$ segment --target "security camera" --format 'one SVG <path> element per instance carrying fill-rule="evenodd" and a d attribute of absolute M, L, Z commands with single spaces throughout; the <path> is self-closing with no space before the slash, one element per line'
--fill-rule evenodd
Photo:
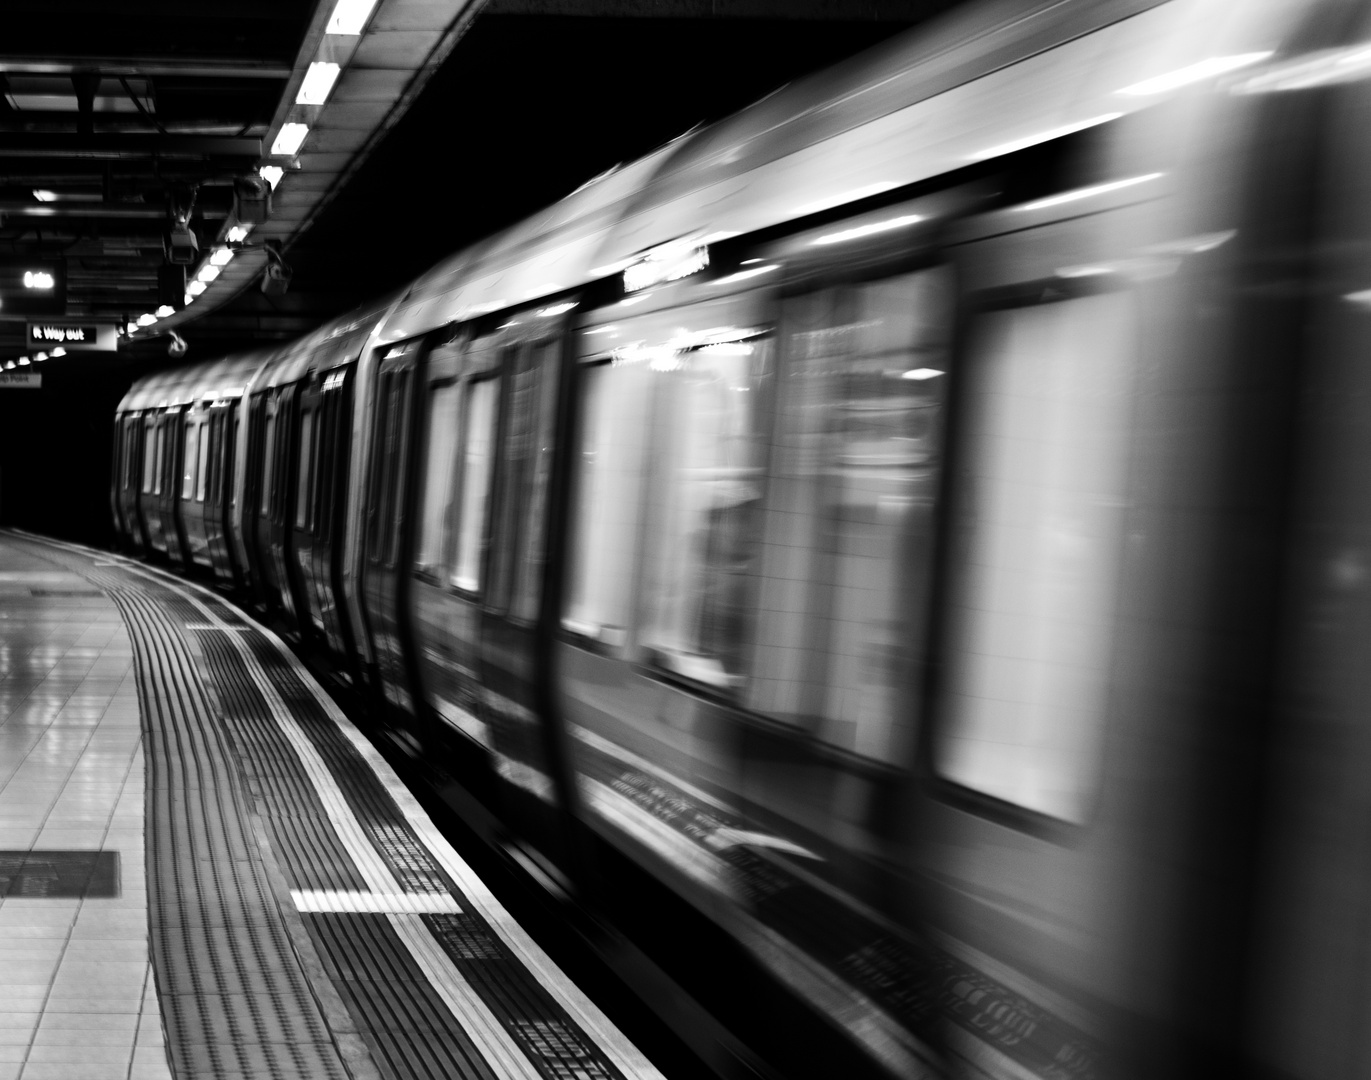
<path fill-rule="evenodd" d="M 170 331 L 168 334 L 170 341 L 168 345 L 168 355 L 174 358 L 180 358 L 186 356 L 188 349 L 188 342 L 175 331 Z"/>

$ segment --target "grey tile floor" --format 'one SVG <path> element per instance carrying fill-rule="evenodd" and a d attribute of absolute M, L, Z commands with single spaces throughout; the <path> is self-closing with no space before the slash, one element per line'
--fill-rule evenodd
<path fill-rule="evenodd" d="M 148 953 L 143 826 L 144 766 L 130 644 L 115 605 L 82 578 L 21 552 L 0 538 L 0 852 L 48 851 L 118 851 L 118 896 L 59 897 L 43 895 L 51 886 L 38 874 L 0 880 L 0 1080 L 171 1080 Z"/>

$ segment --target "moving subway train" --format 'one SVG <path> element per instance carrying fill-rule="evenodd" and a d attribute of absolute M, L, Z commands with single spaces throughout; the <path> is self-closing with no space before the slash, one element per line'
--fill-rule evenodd
<path fill-rule="evenodd" d="M 471 815 L 498 818 L 508 850 L 638 951 L 628 979 L 657 1008 L 656 972 L 718 1022 L 686 1034 L 698 1046 L 748 1044 L 780 1074 L 1073 1078 L 1244 1075 L 1354 1078 L 1371 1068 L 1370 726 L 1371 500 L 1371 6 L 1340 0 L 1020 0 L 968 6 L 590 182 L 555 206 L 443 263 L 401 292 L 285 346 L 141 379 L 118 408 L 112 506 L 124 544 L 242 591 L 373 696 L 375 729 L 451 777 Z"/>

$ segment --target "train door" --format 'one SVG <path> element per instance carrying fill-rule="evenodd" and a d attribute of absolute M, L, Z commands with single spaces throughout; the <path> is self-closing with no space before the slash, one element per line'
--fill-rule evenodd
<path fill-rule="evenodd" d="M 351 441 L 353 364 L 325 373 L 321 383 L 320 413 L 321 417 L 318 438 L 318 502 L 312 579 L 318 592 L 318 604 L 324 635 L 330 648 L 351 667 L 355 662 L 351 628 L 343 600 L 343 540 L 348 504 L 348 476 Z"/>
<path fill-rule="evenodd" d="M 138 504 L 142 477 L 143 425 L 142 413 L 135 413 L 121 418 L 120 431 L 124 442 L 120 460 L 120 478 L 117 496 L 124 526 L 124 542 L 134 553 L 143 554 L 147 549 L 147 540 L 144 525 Z"/>
<path fill-rule="evenodd" d="M 184 418 L 183 449 L 177 496 L 177 520 L 186 567 L 196 565 L 211 569 L 206 516 L 206 503 L 210 447 L 208 427 L 210 410 L 201 403 L 195 403 L 187 411 Z"/>
<path fill-rule="evenodd" d="M 255 453 L 250 455 L 250 483 L 248 493 L 249 504 L 245 516 L 245 532 L 250 538 L 249 549 L 254 582 L 257 587 L 259 601 L 270 610 L 279 609 L 282 583 L 276 563 L 271 554 L 271 520 L 281 496 L 278 487 L 279 459 L 284 456 L 279 449 L 283 428 L 277 394 L 270 389 L 257 396 L 253 406 L 254 415 Z"/>
<path fill-rule="evenodd" d="M 273 504 L 268 527 L 270 558 L 275 568 L 280 592 L 280 605 L 303 639 L 310 634 L 310 618 L 304 592 L 305 587 L 294 549 L 295 522 L 303 505 L 307 509 L 308 493 L 297 490 L 302 477 L 301 464 L 304 447 L 301 440 L 300 384 L 295 383 L 277 392 L 277 456 L 275 476 L 276 499 Z"/>
<path fill-rule="evenodd" d="M 300 603 L 298 610 L 301 633 L 323 635 L 324 629 L 316 563 L 318 552 L 318 532 L 322 524 L 320 507 L 324 492 L 323 415 L 320 381 L 317 373 L 300 384 L 298 414 L 299 437 L 295 468 L 295 498 L 287 523 L 292 561 L 292 572 L 299 584 L 297 593 Z"/>
<path fill-rule="evenodd" d="M 234 552 L 229 535 L 230 495 L 233 483 L 234 445 L 232 437 L 237 411 L 237 402 L 232 399 L 220 399 L 213 403 L 209 415 L 207 465 L 208 469 L 205 517 L 209 556 L 216 579 L 226 584 L 237 583 Z"/>
<path fill-rule="evenodd" d="M 163 511 L 164 487 L 168 486 L 167 477 L 167 463 L 170 426 L 168 412 L 164 410 L 145 416 L 144 425 L 143 470 L 140 504 L 147 531 L 149 552 L 166 555 L 167 551 L 167 526 Z"/>
<path fill-rule="evenodd" d="M 407 619 L 403 614 L 408 595 L 407 574 L 400 573 L 406 562 L 410 535 L 407 499 L 414 426 L 413 415 L 421 341 L 416 340 L 388 350 L 379 367 L 365 531 L 365 554 L 362 585 L 371 632 L 379 685 L 386 700 L 401 711 L 415 716 L 417 710 L 411 695 L 411 681 L 405 658 L 408 641 Z"/>

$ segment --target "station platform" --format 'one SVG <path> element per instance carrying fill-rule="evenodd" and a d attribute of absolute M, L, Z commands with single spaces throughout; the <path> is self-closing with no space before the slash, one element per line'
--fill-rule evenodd
<path fill-rule="evenodd" d="M 0 530 L 0 1080 L 195 1080 L 479 1078 L 483 1080 L 656 1080 L 661 1074 L 543 952 L 450 846 L 394 773 L 279 639 L 209 590 L 119 556 Z"/>

